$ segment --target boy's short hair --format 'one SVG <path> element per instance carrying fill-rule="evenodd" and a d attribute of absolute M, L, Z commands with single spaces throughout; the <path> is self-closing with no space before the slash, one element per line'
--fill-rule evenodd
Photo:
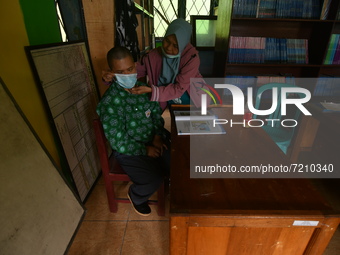
<path fill-rule="evenodd" d="M 120 46 L 115 46 L 115 47 L 109 50 L 107 54 L 107 61 L 110 68 L 112 69 L 112 68 L 111 64 L 113 59 L 122 59 L 128 57 L 129 57 L 134 61 L 133 57 L 131 53 L 127 48 Z"/>

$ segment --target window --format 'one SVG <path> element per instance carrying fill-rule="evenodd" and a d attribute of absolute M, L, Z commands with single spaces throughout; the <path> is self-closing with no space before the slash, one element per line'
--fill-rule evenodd
<path fill-rule="evenodd" d="M 62 39 L 63 42 L 67 42 L 68 40 L 66 33 L 65 28 L 62 17 L 61 15 L 58 1 L 55 1 L 56 8 L 57 12 L 58 20 L 59 25 Z"/>
<path fill-rule="evenodd" d="M 178 17 L 178 1 L 162 0 L 154 0 L 154 8 L 155 6 L 154 16 L 155 38 L 162 38 L 164 35 L 169 23 Z M 209 15 L 210 11 L 211 2 L 210 0 L 204 1 L 206 0 L 186 0 L 186 15 L 185 20 L 190 21 L 190 15 Z"/>

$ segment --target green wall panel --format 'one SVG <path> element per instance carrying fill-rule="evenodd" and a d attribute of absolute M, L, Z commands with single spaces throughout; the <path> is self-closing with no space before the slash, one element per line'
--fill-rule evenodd
<path fill-rule="evenodd" d="M 54 0 L 19 0 L 22 10 L 25 24 L 30 45 L 35 45 L 53 43 L 62 42 L 55 5 Z"/>

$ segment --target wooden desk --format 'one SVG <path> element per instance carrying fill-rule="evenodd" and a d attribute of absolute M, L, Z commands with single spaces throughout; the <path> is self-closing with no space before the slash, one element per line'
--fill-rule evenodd
<path fill-rule="evenodd" d="M 191 179 L 189 171 L 190 165 L 190 139 L 194 136 L 178 136 L 173 115 L 171 112 L 172 124 L 172 149 L 170 199 L 170 254 L 175 255 L 191 254 L 196 255 L 226 255 L 277 255 L 322 254 L 336 229 L 340 220 L 340 215 L 334 213 L 330 207 L 307 180 L 303 179 Z M 245 165 L 256 164 L 260 162 L 259 155 L 268 155 L 266 161 L 275 164 L 289 164 L 288 160 L 278 147 L 270 140 L 261 128 L 245 128 L 238 126 L 230 127 L 226 126 L 227 135 L 198 136 L 202 141 L 202 145 L 214 142 L 223 142 L 227 145 L 225 153 L 226 162 L 236 165 Z M 222 110 L 231 114 L 231 108 L 226 108 Z M 210 148 L 202 148 L 202 154 L 206 150 L 214 150 Z M 220 155 L 216 150 L 215 155 Z"/>
<path fill-rule="evenodd" d="M 338 155 L 338 152 L 340 148 L 340 134 L 339 130 L 340 126 L 340 112 L 329 113 L 322 112 L 321 108 L 316 102 L 312 102 L 307 105 L 308 110 L 312 113 L 312 116 L 302 116 L 301 124 L 296 135 L 296 138 L 293 144 L 291 153 L 290 157 L 292 162 L 298 162 L 300 152 L 307 151 L 312 152 L 313 150 L 315 155 L 319 155 L 328 163 L 335 163 L 340 164 L 340 159 Z"/>

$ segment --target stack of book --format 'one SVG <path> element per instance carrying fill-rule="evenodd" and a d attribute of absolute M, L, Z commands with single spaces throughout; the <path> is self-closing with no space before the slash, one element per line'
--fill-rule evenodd
<path fill-rule="evenodd" d="M 340 43 L 339 38 L 340 40 L 340 34 L 332 34 L 331 37 L 329 45 L 327 51 L 326 57 L 324 61 L 324 64 L 328 65 L 331 64 L 340 64 Z"/>
<path fill-rule="evenodd" d="M 263 85 L 271 83 L 283 83 L 295 85 L 295 78 L 293 77 L 287 76 L 289 77 L 281 76 L 258 76 L 257 79 L 257 88 L 261 87 Z M 266 92 L 265 90 L 261 98 L 263 99 L 268 98 L 272 98 L 272 92 L 271 90 L 267 90 Z"/>
<path fill-rule="evenodd" d="M 308 40 L 306 39 L 286 39 L 287 50 L 287 63 L 307 64 L 308 64 Z M 286 40 L 285 39 L 281 39 L 284 40 Z"/>
<path fill-rule="evenodd" d="M 227 75 L 226 78 L 227 78 L 225 83 L 234 85 L 241 89 L 243 91 L 244 95 L 247 95 L 247 89 L 248 87 L 252 87 L 254 88 L 256 87 L 257 77 L 255 76 L 250 76 L 232 75 Z M 224 95 L 229 96 L 231 95 L 231 93 L 229 89 L 224 89 Z"/>
<path fill-rule="evenodd" d="M 313 95 L 315 96 L 328 97 L 339 97 L 340 95 L 340 77 L 335 77 L 325 76 L 321 76 L 323 77 L 319 77 L 316 84 Z"/>
<path fill-rule="evenodd" d="M 237 37 L 231 36 L 230 38 L 229 53 L 228 57 L 230 63 L 264 63 L 264 62 L 266 39 L 262 37 Z"/>
<path fill-rule="evenodd" d="M 239 37 L 231 36 L 230 39 L 228 58 L 229 63 L 287 63 L 304 64 L 308 64 L 308 39 L 292 39 L 276 38 L 254 37 Z"/>
<path fill-rule="evenodd" d="M 257 76 L 257 87 L 259 87 L 266 84 L 271 83 L 280 83 L 295 84 L 295 82 L 294 77 L 276 76 Z"/>
<path fill-rule="evenodd" d="M 295 78 L 291 76 L 269 76 L 271 75 L 265 76 L 245 76 L 227 75 L 226 78 L 226 83 L 234 85 L 238 87 L 243 91 L 244 95 L 247 95 L 247 88 L 252 86 L 253 90 L 253 95 L 256 93 L 257 89 L 263 85 L 271 83 L 278 83 L 295 84 Z M 228 89 L 224 89 L 223 95 L 226 96 L 230 96 L 231 94 L 230 90 Z M 270 93 L 265 93 L 264 98 L 270 98 L 271 96 L 271 92 L 269 91 Z"/>
<path fill-rule="evenodd" d="M 276 16 L 276 0 L 259 0 L 258 3 L 256 15 L 257 18 L 275 18 Z"/>
<path fill-rule="evenodd" d="M 257 7 L 258 0 L 234 0 L 233 7 L 233 16 L 236 17 L 256 17 Z"/>
<path fill-rule="evenodd" d="M 321 9 L 320 0 L 234 0 L 233 11 L 233 17 L 273 18 L 294 18 L 313 19 L 317 19 L 320 17 Z"/>

